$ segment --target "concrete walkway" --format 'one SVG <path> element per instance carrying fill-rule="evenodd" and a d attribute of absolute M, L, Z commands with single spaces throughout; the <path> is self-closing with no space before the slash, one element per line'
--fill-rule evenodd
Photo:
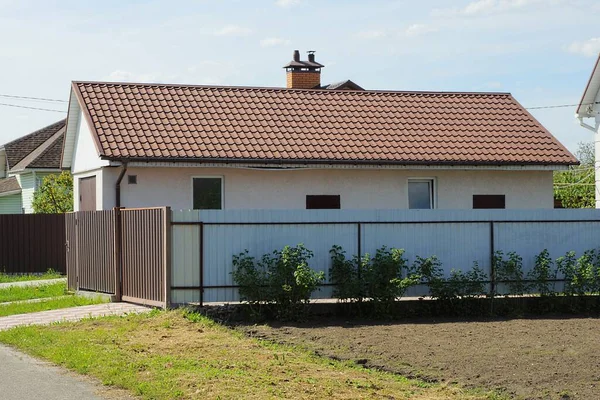
<path fill-rule="evenodd" d="M 11 287 L 17 287 L 36 286 L 47 285 L 51 284 L 62 283 L 62 282 L 66 283 L 67 279 L 65 278 L 60 278 L 56 279 L 38 280 L 23 281 L 0 283 L 0 289 L 5 289 Z"/>
<path fill-rule="evenodd" d="M 105 303 L 94 305 L 66 308 L 26 314 L 22 314 L 0 317 L 0 330 L 9 329 L 17 326 L 30 325 L 45 325 L 58 322 L 71 321 L 78 321 L 85 318 L 96 317 L 111 315 L 122 315 L 132 313 L 138 313 L 149 312 L 151 309 L 147 307 L 126 303 Z"/>
<path fill-rule="evenodd" d="M 104 397 L 99 397 L 98 392 L 102 391 L 102 386 L 70 373 L 61 368 L 33 358 L 4 346 L 0 345 L 0 398 L 4 399 L 19 400 L 43 399 L 48 400 L 100 400 Z"/>

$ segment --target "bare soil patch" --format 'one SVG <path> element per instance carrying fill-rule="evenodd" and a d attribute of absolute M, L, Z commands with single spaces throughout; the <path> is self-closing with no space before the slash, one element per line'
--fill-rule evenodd
<path fill-rule="evenodd" d="M 379 324 L 371 322 L 343 321 L 321 321 L 298 325 L 252 326 L 243 328 L 249 335 L 263 337 L 279 342 L 300 345 L 321 354 L 409 376 L 456 383 L 466 387 L 483 387 L 501 392 L 515 398 L 536 399 L 600 399 L 600 318 L 565 318 L 551 318 L 473 321 L 442 319 Z"/>

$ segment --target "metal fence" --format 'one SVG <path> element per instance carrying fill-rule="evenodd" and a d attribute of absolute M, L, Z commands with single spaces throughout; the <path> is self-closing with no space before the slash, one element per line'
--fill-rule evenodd
<path fill-rule="evenodd" d="M 231 302 L 239 300 L 237 288 L 231 277 L 233 256 L 249 249 L 250 255 L 258 258 L 284 246 L 302 243 L 315 253 L 310 266 L 327 274 L 331 263 L 329 251 L 333 245 L 340 245 L 349 255 L 373 253 L 382 246 L 406 249 L 405 255 L 411 263 L 418 256 L 425 257 L 435 255 L 442 261 L 445 273 L 449 274 L 451 269 L 469 270 L 475 262 L 492 277 L 492 258 L 495 251 L 514 252 L 522 256 L 525 274 L 533 267 L 536 255 L 546 248 L 555 259 L 572 250 L 579 254 L 586 250 L 600 248 L 600 210 L 353 210 L 325 211 L 307 210 L 229 210 L 225 211 L 172 211 L 172 250 L 171 301 L 175 303 L 206 302 Z M 331 298 L 331 285 L 326 284 L 314 296 L 320 298 Z M 414 287 L 406 295 L 415 296 L 427 294 L 427 287 Z"/>
<path fill-rule="evenodd" d="M 167 307 L 169 302 L 169 294 L 167 290 L 169 286 L 170 248 L 170 208 L 147 208 L 145 209 L 116 209 L 108 211 L 84 211 L 66 214 L 68 285 L 73 290 L 82 290 L 114 294 L 117 299 L 142 304 L 163 307 Z"/>
<path fill-rule="evenodd" d="M 0 215 L 0 272 L 11 273 L 42 273 L 52 269 L 61 273 L 66 273 L 65 240 L 65 231 L 64 214 L 16 214 L 14 215 Z"/>

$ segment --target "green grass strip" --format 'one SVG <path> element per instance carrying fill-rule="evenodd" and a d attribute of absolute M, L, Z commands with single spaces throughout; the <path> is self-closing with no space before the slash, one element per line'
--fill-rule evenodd
<path fill-rule="evenodd" d="M 19 314 L 24 314 L 36 312 L 52 310 L 72 307 L 89 305 L 102 303 L 106 300 L 99 298 L 90 298 L 70 295 L 70 296 L 45 300 L 37 302 L 30 302 L 6 304 L 4 305 L 0 304 L 0 317 Z"/>
<path fill-rule="evenodd" d="M 24 281 L 41 280 L 62 278 L 63 276 L 59 273 L 53 270 L 49 270 L 43 274 L 22 274 L 16 275 L 8 274 L 0 272 L 0 283 L 4 283 Z"/>
<path fill-rule="evenodd" d="M 0 303 L 43 298 L 62 296 L 66 294 L 66 285 L 63 281 L 58 283 L 46 285 L 34 286 L 24 286 L 20 287 L 16 286 L 0 289 Z"/>

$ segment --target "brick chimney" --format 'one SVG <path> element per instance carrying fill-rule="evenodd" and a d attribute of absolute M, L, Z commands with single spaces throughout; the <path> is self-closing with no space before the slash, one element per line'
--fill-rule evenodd
<path fill-rule="evenodd" d="M 299 51 L 295 49 L 293 56 L 293 60 L 285 66 L 287 77 L 287 88 L 296 89 L 306 89 L 319 88 L 321 83 L 320 76 L 320 70 L 325 66 L 315 61 L 315 51 L 308 51 L 308 61 L 301 61 Z"/>

